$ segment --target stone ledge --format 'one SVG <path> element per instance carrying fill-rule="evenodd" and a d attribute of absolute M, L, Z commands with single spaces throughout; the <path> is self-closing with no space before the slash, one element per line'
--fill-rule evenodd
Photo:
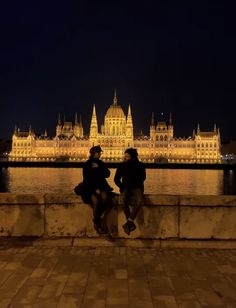
<path fill-rule="evenodd" d="M 97 238 L 48 238 L 10 237 L 6 237 L 4 238 L 0 238 L 0 250 L 9 247 L 16 247 L 18 246 L 23 247 L 27 246 L 44 247 L 111 247 L 119 247 L 142 248 L 171 249 L 179 248 L 200 249 L 236 249 L 236 241 L 228 240 L 180 240 L 176 239 L 166 240 L 156 239 L 152 240 L 148 239 L 115 239 L 103 237 Z"/>
<path fill-rule="evenodd" d="M 175 239 L 182 240 L 236 240 L 236 196 L 199 196 L 177 195 L 173 196 L 169 195 L 145 195 L 143 206 L 137 217 L 136 221 L 137 229 L 129 236 L 125 234 L 122 227 L 125 222 L 125 218 L 120 201 L 119 196 L 114 197 L 114 206 L 105 216 L 104 222 L 107 224 L 108 231 L 114 238 L 119 239 L 129 240 L 133 239 L 154 241 Z M 73 194 L 18 195 L 8 193 L 0 194 L 0 237 L 19 236 L 38 236 L 44 238 L 60 238 L 64 237 L 71 238 L 99 238 L 93 227 L 91 206 L 83 203 L 80 197 Z"/>

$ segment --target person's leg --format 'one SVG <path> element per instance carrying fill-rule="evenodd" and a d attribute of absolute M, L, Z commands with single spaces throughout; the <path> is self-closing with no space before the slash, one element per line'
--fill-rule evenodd
<path fill-rule="evenodd" d="M 100 198 L 101 198 L 100 211 L 100 219 L 102 216 L 101 222 L 101 226 L 104 232 L 109 233 L 109 231 L 106 222 L 107 216 L 109 211 L 111 210 L 112 206 L 112 199 L 109 193 L 105 191 L 101 191 Z"/>
<path fill-rule="evenodd" d="M 121 194 L 122 203 L 123 211 L 126 217 L 126 222 L 123 226 L 125 233 L 129 235 L 131 230 L 130 229 L 129 223 L 128 220 L 130 216 L 130 207 L 131 195 L 131 191 L 129 189 L 125 189 Z"/>
<path fill-rule="evenodd" d="M 135 220 L 136 217 L 142 205 L 143 199 L 143 191 L 140 189 L 133 189 L 132 192 L 132 200 L 131 213 L 129 217 L 130 220 Z"/>
<path fill-rule="evenodd" d="M 100 196 L 97 194 L 92 194 L 91 197 L 91 204 L 93 209 L 93 213 L 94 219 L 93 217 L 94 226 L 95 230 L 99 232 L 100 233 L 104 233 L 104 231 L 101 226 L 101 203 Z"/>
<path fill-rule="evenodd" d="M 98 198 L 96 194 L 92 194 L 91 197 L 91 203 L 93 210 L 94 222 L 97 222 L 99 219 L 99 202 Z"/>
<path fill-rule="evenodd" d="M 131 212 L 129 217 L 127 221 L 127 227 L 131 233 L 133 231 L 137 228 L 134 222 L 134 221 L 142 205 L 143 197 L 143 191 L 140 189 L 133 189 L 130 191 L 131 199 Z"/>
<path fill-rule="evenodd" d="M 128 189 L 124 189 L 124 190 L 121 194 L 122 205 L 123 211 L 126 217 L 126 219 L 128 219 L 130 215 L 129 200 L 130 200 L 129 191 Z"/>

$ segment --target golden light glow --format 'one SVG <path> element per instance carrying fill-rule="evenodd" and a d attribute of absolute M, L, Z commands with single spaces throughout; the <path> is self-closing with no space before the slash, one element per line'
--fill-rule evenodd
<path fill-rule="evenodd" d="M 12 150 L 9 156 L 9 160 L 48 161 L 60 160 L 79 161 L 85 161 L 88 157 L 90 147 L 94 145 L 101 145 L 103 152 L 102 159 L 106 161 L 119 161 L 123 160 L 123 153 L 127 147 L 133 147 L 137 148 L 140 160 L 147 162 L 195 163 L 217 163 L 221 162 L 220 144 L 220 134 L 215 125 L 213 132 L 201 132 L 199 126 L 192 136 L 187 138 L 175 138 L 171 115 L 169 122 L 157 122 L 155 125 L 153 117 L 151 123 L 149 136 L 141 135 L 134 137 L 132 115 L 130 105 L 128 109 L 127 117 L 119 104 L 115 92 L 113 102 L 107 111 L 104 119 L 104 123 L 99 132 L 95 105 L 93 108 L 89 136 L 85 136 L 81 119 L 78 123 L 77 113 L 75 117 L 75 123 L 69 122 L 62 122 L 59 115 L 56 130 L 56 136 L 50 139 L 46 132 L 40 136 L 36 136 L 31 128 L 26 132 L 15 129 L 12 139 Z"/>

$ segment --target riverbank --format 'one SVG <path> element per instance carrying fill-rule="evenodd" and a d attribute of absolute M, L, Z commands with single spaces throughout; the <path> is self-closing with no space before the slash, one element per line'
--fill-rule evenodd
<path fill-rule="evenodd" d="M 190 169 L 211 170 L 236 170 L 236 164 L 197 164 L 177 163 L 144 163 L 146 168 L 151 169 Z M 84 162 L 76 162 L 54 161 L 50 161 L 46 162 L 40 161 L 36 162 L 16 161 L 0 161 L 0 168 L 17 167 L 39 167 L 46 168 L 44 167 L 51 168 L 80 168 L 84 166 Z M 120 163 L 112 162 L 106 162 L 108 168 L 116 168 Z"/>

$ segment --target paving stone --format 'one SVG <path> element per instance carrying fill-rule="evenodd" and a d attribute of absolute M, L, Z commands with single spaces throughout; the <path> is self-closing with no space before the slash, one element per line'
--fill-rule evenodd
<path fill-rule="evenodd" d="M 221 297 L 213 290 L 207 290 L 199 288 L 197 288 L 194 290 L 197 297 L 201 305 L 223 305 L 222 297 Z"/>
<path fill-rule="evenodd" d="M 154 249 L 127 247 L 101 247 L 95 249 L 87 247 L 48 247 L 32 246 L 30 247 L 16 247 L 0 250 L 0 308 L 41 307 L 79 307 L 134 308 L 143 307 L 147 308 L 156 307 L 160 308 L 165 307 L 198 308 L 203 307 L 236 308 L 236 250 L 186 249 Z"/>
<path fill-rule="evenodd" d="M 82 296 L 70 295 L 65 295 L 63 294 L 60 298 L 57 305 L 58 308 L 76 308 L 81 307 L 82 303 Z"/>
<path fill-rule="evenodd" d="M 81 308 L 105 308 L 106 306 L 106 301 L 102 299 L 84 299 L 86 300 L 82 303 Z"/>
<path fill-rule="evenodd" d="M 127 304 L 129 303 L 128 296 L 128 282 L 125 280 L 110 280 L 108 281 L 107 294 L 107 304 L 110 305 L 122 305 Z"/>
<path fill-rule="evenodd" d="M 129 302 L 129 307 L 132 308 L 152 308 L 154 307 L 152 301 L 153 300 L 141 300 L 138 298 L 134 298 L 136 299 L 130 299 Z M 122 307 L 121 305 L 120 307 Z"/>
<path fill-rule="evenodd" d="M 153 301 L 154 307 L 157 308 L 161 307 L 172 308 L 178 308 L 178 306 L 174 297 L 175 296 L 168 296 L 170 295 L 165 296 L 161 295 L 163 296 L 154 296 Z"/>

